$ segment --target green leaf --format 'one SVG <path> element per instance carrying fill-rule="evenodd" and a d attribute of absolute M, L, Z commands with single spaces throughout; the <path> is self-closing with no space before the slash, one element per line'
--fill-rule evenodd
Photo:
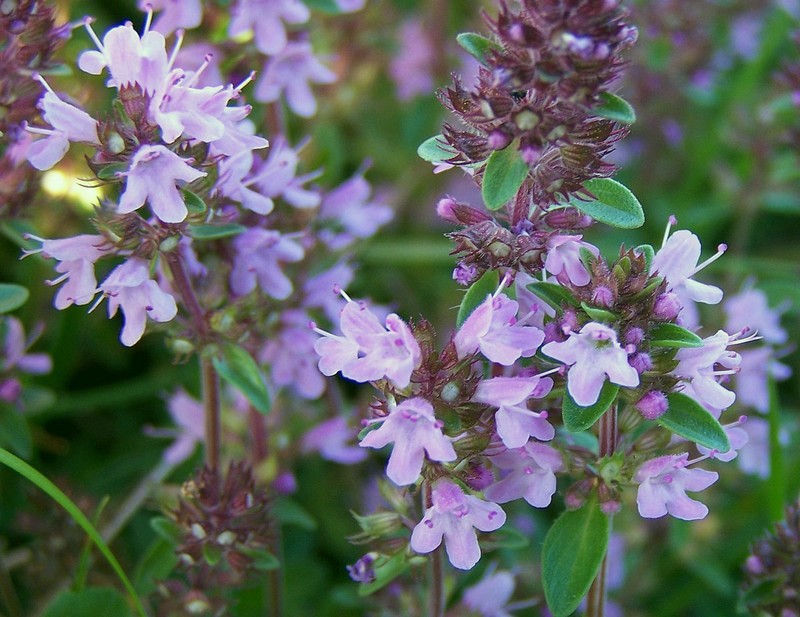
<path fill-rule="evenodd" d="M 559 312 L 563 310 L 563 304 L 567 304 L 576 307 L 580 306 L 579 301 L 573 296 L 569 290 L 562 286 L 557 284 L 540 281 L 527 285 L 527 288 L 537 296 Z"/>
<path fill-rule="evenodd" d="M 479 34 L 470 32 L 458 34 L 456 38 L 459 45 L 482 64 L 487 67 L 490 58 L 490 51 L 502 51 L 502 46 Z"/>
<path fill-rule="evenodd" d="M 170 543 L 174 546 L 180 543 L 184 535 L 183 528 L 174 520 L 165 516 L 154 516 L 149 522 L 150 526 L 160 538 Z"/>
<path fill-rule="evenodd" d="M 223 553 L 222 549 L 217 545 L 212 542 L 208 541 L 203 543 L 202 550 L 202 554 L 205 561 L 209 566 L 216 566 L 220 561 L 222 559 Z"/>
<path fill-rule="evenodd" d="M 592 320 L 608 323 L 615 322 L 618 318 L 618 316 L 612 312 L 604 309 L 593 307 L 581 301 L 581 306 L 583 309 Z"/>
<path fill-rule="evenodd" d="M 667 412 L 657 420 L 658 424 L 675 434 L 702 446 L 724 453 L 730 451 L 730 445 L 727 435 L 719 422 L 699 403 L 688 396 L 681 393 L 672 393 L 667 396 L 668 406 Z"/>
<path fill-rule="evenodd" d="M 130 596 L 136 608 L 138 614 L 142 617 L 147 617 L 144 607 L 138 594 L 119 563 L 97 530 L 74 502 L 69 499 L 59 488 L 33 467 L 4 449 L 0 447 L 0 463 L 7 466 L 21 475 L 34 484 L 60 505 L 84 531 L 88 535 L 111 566 Z M 97 614 L 104 613 L 91 613 L 73 612 L 68 615 Z M 124 611 L 121 615 L 125 615 Z"/>
<path fill-rule="evenodd" d="M 375 580 L 369 583 L 362 584 L 359 588 L 358 593 L 361 597 L 367 596 L 381 589 L 406 571 L 409 566 L 405 553 L 402 551 L 390 557 L 383 555 L 379 556 L 375 561 L 373 565 Z"/>
<path fill-rule="evenodd" d="M 631 125 L 636 121 L 636 116 L 634 108 L 624 99 L 614 94 L 607 92 L 600 93 L 600 104 L 592 110 L 594 114 L 600 117 L 616 121 L 622 124 Z"/>
<path fill-rule="evenodd" d="M 297 502 L 288 498 L 283 498 L 276 502 L 272 510 L 277 520 L 283 525 L 291 525 L 307 531 L 312 531 L 316 530 L 318 526 L 317 522 L 311 514 Z"/>
<path fill-rule="evenodd" d="M 339 14 L 343 12 L 335 1 L 336 0 L 304 0 L 304 4 L 311 9 L 330 14 Z"/>
<path fill-rule="evenodd" d="M 235 548 L 237 552 L 241 553 L 251 559 L 253 567 L 259 570 L 273 570 L 279 568 L 281 564 L 278 558 L 271 553 L 265 548 L 256 548 L 247 546 L 239 543 Z"/>
<path fill-rule="evenodd" d="M 488 296 L 494 293 L 498 286 L 497 272 L 490 270 L 472 284 L 465 294 L 458 311 L 456 324 L 459 328 L 474 310 L 484 302 Z"/>
<path fill-rule="evenodd" d="M 650 332 L 650 346 L 672 348 L 701 348 L 703 343 L 701 338 L 692 332 L 680 326 L 670 323 L 662 323 L 654 327 Z"/>
<path fill-rule="evenodd" d="M 252 405 L 263 414 L 269 413 L 271 406 L 271 399 L 262 375 L 255 361 L 247 351 L 238 345 L 226 344 L 222 349 L 222 357 L 216 357 L 212 358 L 213 365 L 222 378 L 227 381 L 245 395 Z"/>
<path fill-rule="evenodd" d="M 619 386 L 608 381 L 606 381 L 603 386 L 596 403 L 590 406 L 586 407 L 579 406 L 573 399 L 567 390 L 565 393 L 563 401 L 563 418 L 564 424 L 568 431 L 575 433 L 587 430 L 608 410 L 616 398 L 619 390 Z"/>
<path fill-rule="evenodd" d="M 527 176 L 529 169 L 514 143 L 502 150 L 494 151 L 489 157 L 484 169 L 481 191 L 486 207 L 491 210 L 498 210 L 515 197 Z"/>
<path fill-rule="evenodd" d="M 247 230 L 247 227 L 238 224 L 230 223 L 221 225 L 203 224 L 189 225 L 189 235 L 196 240 L 212 240 L 230 237 L 238 235 Z"/>
<path fill-rule="evenodd" d="M 11 450 L 24 459 L 29 459 L 32 455 L 32 439 L 30 429 L 26 420 L 21 413 L 9 405 L 2 404 L 0 407 L 0 446 L 4 447 Z"/>
<path fill-rule="evenodd" d="M 114 617 L 127 617 L 131 614 L 123 595 L 113 588 L 101 587 L 90 587 L 79 592 L 67 591 L 58 595 L 42 614 L 42 617 L 75 617 L 79 616 Z"/>
<path fill-rule="evenodd" d="M 207 207 L 203 199 L 193 192 L 186 189 L 182 189 L 182 192 L 185 204 L 188 210 L 189 214 L 201 214 L 207 211 Z"/>
<path fill-rule="evenodd" d="M 587 181 L 584 185 L 584 189 L 596 197 L 595 201 L 584 201 L 574 196 L 570 198 L 569 203 L 591 217 L 600 222 L 622 229 L 631 229 L 641 227 L 645 220 L 643 209 L 639 201 L 629 189 L 620 183 L 609 178 L 597 178 Z"/>
<path fill-rule="evenodd" d="M 122 180 L 119 176 L 120 173 L 127 171 L 129 164 L 127 163 L 111 163 L 104 166 L 97 171 L 97 177 L 102 180 L 107 181 Z"/>
<path fill-rule="evenodd" d="M 134 574 L 134 583 L 137 591 L 145 597 L 157 589 L 157 582 L 167 578 L 177 565 L 179 560 L 175 550 L 175 544 L 158 537 L 152 542 L 137 564 Z"/>
<path fill-rule="evenodd" d="M 640 254 L 644 255 L 646 265 L 649 271 L 653 260 L 655 256 L 655 250 L 651 245 L 647 244 L 643 244 L 634 248 L 634 251 Z"/>
<path fill-rule="evenodd" d="M 457 153 L 449 147 L 444 137 L 440 134 L 430 138 L 425 141 L 418 147 L 417 152 L 418 156 L 424 160 L 432 163 L 437 164 L 450 159 L 454 157 Z"/>
<path fill-rule="evenodd" d="M 359 432 L 357 436 L 357 440 L 360 441 L 364 439 L 366 435 L 382 426 L 383 422 L 372 422 L 364 427 Z"/>
<path fill-rule="evenodd" d="M 502 528 L 494 532 L 481 542 L 482 547 L 488 551 L 503 548 L 517 550 L 524 548 L 530 545 L 530 539 L 527 535 L 505 524 Z"/>
<path fill-rule="evenodd" d="M 554 617 L 567 617 L 576 609 L 588 591 L 599 570 L 606 552 L 611 530 L 610 518 L 602 513 L 594 497 L 586 502 L 582 508 L 576 511 L 566 511 L 555 521 L 545 538 L 542 555 L 542 574 L 545 596 L 548 607 Z"/>
<path fill-rule="evenodd" d="M 28 289 L 20 285 L 4 283 L 0 283 L 0 314 L 8 313 L 24 305 L 30 295 Z"/>

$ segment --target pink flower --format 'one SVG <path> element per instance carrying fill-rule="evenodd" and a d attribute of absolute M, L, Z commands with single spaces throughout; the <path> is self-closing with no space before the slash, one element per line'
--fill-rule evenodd
<path fill-rule="evenodd" d="M 731 374 L 733 369 L 739 365 L 741 361 L 740 355 L 727 349 L 732 340 L 730 336 L 720 329 L 716 334 L 703 340 L 703 346 L 696 348 L 685 348 L 679 349 L 675 356 L 679 363 L 673 372 L 675 376 L 691 382 L 691 390 L 690 394 L 700 402 L 716 409 L 725 409 L 734 403 L 736 397 L 734 393 L 724 388 L 718 381 L 718 376 Z M 714 364 L 719 364 L 730 370 L 715 371 Z"/>
<path fill-rule="evenodd" d="M 776 381 L 782 381 L 788 379 L 792 373 L 791 368 L 777 360 L 775 350 L 769 346 L 762 346 L 752 349 L 744 349 L 739 353 L 741 361 L 738 367 L 739 371 L 735 374 L 733 387 L 740 404 L 751 407 L 762 413 L 767 413 L 769 409 L 769 378 L 772 377 Z"/>
<path fill-rule="evenodd" d="M 285 310 L 282 319 L 283 326 L 277 335 L 270 338 L 259 355 L 259 361 L 270 367 L 270 377 L 276 386 L 292 388 L 299 396 L 311 400 L 317 399 L 324 393 L 325 381 L 317 366 L 314 346 L 318 337 L 308 327 L 308 316 L 304 311 L 294 310 Z"/>
<path fill-rule="evenodd" d="M 463 604 L 471 611 L 476 612 L 482 617 L 512 617 L 507 606 L 512 597 L 515 585 L 514 576 L 510 571 L 497 571 L 487 575 L 476 584 L 466 589 L 462 599 Z"/>
<path fill-rule="evenodd" d="M 724 308 L 728 318 L 725 330 L 732 332 L 741 331 L 745 329 L 756 331 L 767 343 L 782 345 L 787 341 L 788 335 L 786 331 L 780 324 L 781 315 L 785 308 L 770 309 L 765 292 L 751 288 L 729 298 L 725 301 Z"/>
<path fill-rule="evenodd" d="M 274 203 L 272 199 L 258 191 L 254 191 L 250 187 L 254 182 L 253 178 L 245 179 L 250 173 L 253 163 L 253 155 L 251 151 L 246 150 L 234 156 L 223 158 L 219 164 L 219 178 L 216 185 L 216 191 L 240 203 L 246 208 L 258 214 L 265 215 L 269 214 L 274 208 Z"/>
<path fill-rule="evenodd" d="M 485 490 L 486 497 L 501 504 L 522 498 L 534 507 L 546 507 L 550 504 L 552 496 L 556 491 L 556 473 L 563 468 L 563 460 L 561 454 L 553 448 L 544 444 L 531 441 L 520 448 L 510 449 L 498 455 L 491 457 L 492 462 L 501 469 L 508 470 L 508 474 Z"/>
<path fill-rule="evenodd" d="M 361 447 L 382 448 L 390 443 L 394 443 L 387 467 L 387 475 L 395 484 L 402 486 L 414 483 L 420 476 L 425 455 L 431 460 L 442 462 L 456 460 L 456 454 L 450 441 L 442 432 L 442 423 L 435 418 L 432 404 L 423 398 L 415 397 L 404 401 L 394 408 L 379 427 L 366 435 L 360 442 Z"/>
<path fill-rule="evenodd" d="M 324 336 L 315 343 L 315 350 L 320 355 L 319 368 L 324 375 L 330 376 L 340 371 L 344 377 L 360 382 L 375 381 L 386 377 L 401 389 L 409 385 L 412 372 L 421 362 L 421 352 L 417 342 L 407 325 L 395 314 L 387 315 L 384 327 L 364 303 L 349 301 L 340 313 L 342 337 L 319 330 L 315 330 Z"/>
<path fill-rule="evenodd" d="M 564 277 L 575 286 L 586 286 L 590 280 L 590 276 L 580 258 L 580 250 L 582 246 L 595 256 L 599 256 L 599 249 L 588 243 L 581 241 L 582 235 L 556 235 L 549 237 L 547 244 L 547 256 L 545 260 L 545 269 L 551 274 Z"/>
<path fill-rule="evenodd" d="M 309 9 L 299 0 L 240 0 L 231 8 L 231 19 L 228 31 L 229 37 L 234 38 L 250 31 L 254 31 L 256 47 L 265 55 L 275 55 L 282 51 L 287 45 L 287 33 L 283 22 L 294 24 L 300 24 L 306 22 L 310 15 Z"/>
<path fill-rule="evenodd" d="M 543 353 L 570 366 L 567 377 L 567 388 L 575 403 L 581 406 L 590 406 L 597 402 L 598 398 L 606 377 L 613 383 L 627 387 L 636 387 L 639 383 L 639 373 L 627 362 L 627 354 L 618 342 L 616 332 L 608 326 L 593 321 L 584 325 L 579 332 L 571 332 L 569 338 L 563 342 L 549 342 L 542 347 Z"/>
<path fill-rule="evenodd" d="M 303 187 L 303 184 L 312 179 L 315 175 L 296 176 L 299 159 L 298 153 L 303 144 L 294 149 L 290 146 L 283 137 L 276 137 L 272 142 L 267 160 L 255 171 L 250 181 L 258 187 L 259 193 L 266 198 L 273 199 L 280 196 L 291 205 L 297 208 L 313 208 L 319 206 L 321 198 L 317 192 Z"/>
<path fill-rule="evenodd" d="M 390 64 L 389 72 L 397 87 L 397 93 L 400 100 L 406 101 L 420 94 L 429 95 L 434 89 L 433 68 L 436 52 L 428 34 L 421 20 L 413 19 L 402 24 L 399 31 L 399 48 Z"/>
<path fill-rule="evenodd" d="M 354 277 L 354 271 L 352 266 L 345 262 L 340 262 L 330 268 L 307 279 L 303 286 L 304 297 L 303 306 L 321 308 L 332 321 L 336 321 L 342 309 L 342 298 L 338 290 L 349 286 Z"/>
<path fill-rule="evenodd" d="M 134 155 L 130 169 L 123 174 L 126 178 L 126 187 L 121 197 L 118 210 L 121 213 L 133 212 L 148 202 L 155 216 L 165 223 L 178 223 L 183 221 L 189 213 L 176 185 L 178 181 L 191 182 L 207 174 L 191 167 L 186 161 L 162 145 L 143 145 Z"/>
<path fill-rule="evenodd" d="M 168 400 L 168 409 L 171 416 L 178 429 L 177 439 L 166 449 L 163 455 L 164 461 L 171 465 L 178 465 L 190 457 L 198 444 L 203 443 L 205 439 L 205 422 L 203 405 L 189 395 L 184 390 L 180 389 Z"/>
<path fill-rule="evenodd" d="M 329 230 L 321 230 L 320 237 L 330 248 L 339 249 L 346 247 L 356 239 L 367 238 L 375 234 L 378 229 L 393 219 L 393 211 L 388 205 L 370 200 L 371 186 L 360 173 L 351 178 L 324 196 L 319 213 L 319 218 L 333 223 L 336 227 L 345 229 L 342 233 L 336 233 Z"/>
<path fill-rule="evenodd" d="M 3 335 L 2 354 L 0 358 L 0 371 L 9 371 L 14 368 L 27 373 L 36 375 L 49 373 L 52 369 L 52 361 L 49 355 L 44 353 L 28 353 L 29 347 L 34 343 L 37 336 L 36 331 L 30 340 L 26 339 L 22 323 L 19 319 L 11 316 L 5 316 L 0 322 L 0 331 Z M 0 399 L 4 398 L 0 394 Z"/>
<path fill-rule="evenodd" d="M 280 263 L 299 262 L 304 256 L 304 250 L 300 244 L 277 231 L 257 228 L 252 228 L 237 236 L 234 241 L 236 252 L 230 278 L 231 291 L 240 296 L 246 295 L 256 288 L 256 283 L 269 296 L 280 300 L 288 298 L 293 289 L 292 281 L 282 272 Z"/>
<path fill-rule="evenodd" d="M 336 74 L 324 65 L 314 56 L 310 43 L 299 41 L 290 41 L 273 57 L 266 64 L 256 88 L 255 99 L 268 103 L 278 101 L 282 94 L 285 95 L 288 106 L 294 113 L 302 117 L 312 117 L 316 112 L 317 104 L 309 83 L 330 84 L 336 80 Z"/>
<path fill-rule="evenodd" d="M 138 258 L 131 258 L 112 271 L 101 285 L 100 290 L 108 299 L 108 313 L 110 318 L 116 314 L 118 308 L 123 308 L 124 324 L 120 342 L 129 347 L 139 341 L 144 332 L 147 316 L 158 322 L 168 322 L 177 315 L 177 306 L 173 297 L 160 289 L 156 281 L 149 279 L 148 262 Z"/>
<path fill-rule="evenodd" d="M 640 466 L 635 474 L 634 481 L 638 483 L 637 502 L 640 515 L 645 518 L 658 518 L 668 514 L 683 520 L 696 520 L 704 518 L 708 513 L 708 508 L 703 504 L 686 496 L 687 491 L 701 491 L 707 488 L 718 479 L 718 474 L 707 470 L 687 468 L 688 452 L 678 455 L 668 455 L 649 460 Z"/>
<path fill-rule="evenodd" d="M 508 367 L 522 357 L 529 357 L 533 355 L 544 340 L 544 333 L 536 327 L 523 325 L 516 320 L 519 303 L 510 299 L 503 292 L 489 297 L 468 316 L 454 337 L 454 341 L 459 359 L 464 358 L 480 351 L 489 360 Z"/>
<path fill-rule="evenodd" d="M 479 561 L 481 553 L 475 529 L 486 532 L 498 530 L 505 523 L 506 514 L 496 503 L 488 502 L 464 493 L 460 487 L 451 481 L 443 479 L 434 484 L 432 491 L 432 507 L 427 509 L 423 518 L 415 527 L 411 535 L 410 548 L 418 553 L 428 553 L 433 551 L 444 541 L 446 550 L 450 563 L 456 568 L 464 570 L 471 569 Z"/>
<path fill-rule="evenodd" d="M 166 36 L 178 29 L 193 29 L 200 25 L 202 18 L 202 5 L 200 0 L 140 0 L 137 7 L 141 10 L 148 10 L 148 5 L 155 11 L 162 11 L 152 28 Z"/>
<path fill-rule="evenodd" d="M 339 416 L 322 422 L 307 432 L 302 438 L 302 447 L 304 452 L 317 451 L 324 459 L 338 463 L 348 465 L 358 463 L 367 458 L 367 452 L 357 446 L 349 444 L 356 432 L 349 427 L 346 418 Z"/>
<path fill-rule="evenodd" d="M 531 377 L 498 377 L 480 382 L 472 399 L 498 408 L 495 417 L 498 434 L 507 448 L 518 448 L 524 446 L 531 435 L 542 441 L 551 440 L 555 434 L 555 428 L 546 420 L 547 412 L 536 413 L 528 409 L 526 403 L 529 398 L 541 398 L 549 392 L 553 384 L 550 378 Z"/>
<path fill-rule="evenodd" d="M 89 303 L 96 294 L 97 286 L 94 270 L 94 263 L 111 249 L 104 236 L 84 234 L 69 238 L 49 240 L 28 236 L 43 243 L 39 250 L 25 251 L 25 255 L 41 252 L 44 257 L 56 259 L 59 263 L 55 270 L 63 275 L 47 283 L 54 286 L 66 281 L 56 295 L 54 303 L 57 309 L 61 310 L 73 304 L 84 305 Z"/>

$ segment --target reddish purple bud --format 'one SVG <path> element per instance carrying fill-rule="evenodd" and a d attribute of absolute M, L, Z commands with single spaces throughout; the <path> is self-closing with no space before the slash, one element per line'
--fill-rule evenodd
<path fill-rule="evenodd" d="M 663 415 L 667 410 L 669 405 L 666 396 L 663 392 L 654 390 L 647 393 L 635 404 L 636 408 L 646 420 L 655 420 Z"/>
<path fill-rule="evenodd" d="M 683 306 L 677 295 L 671 292 L 660 295 L 655 301 L 653 309 L 653 316 L 657 319 L 668 320 L 674 320 L 678 315 Z"/>
<path fill-rule="evenodd" d="M 476 266 L 472 264 L 459 263 L 455 269 L 453 270 L 452 277 L 459 285 L 464 286 L 470 285 L 478 277 L 478 270 Z"/>
<path fill-rule="evenodd" d="M 438 202 L 436 208 L 437 215 L 443 219 L 449 222 L 458 224 L 460 222 L 455 213 L 455 209 L 459 206 L 455 200 L 449 197 L 445 197 Z"/>
<path fill-rule="evenodd" d="M 539 159 L 541 157 L 542 151 L 538 148 L 531 146 L 526 146 L 521 149 L 521 154 L 523 159 L 529 166 L 533 166 Z"/>
<path fill-rule="evenodd" d="M 592 297 L 592 305 L 608 308 L 614 305 L 616 299 L 613 291 L 608 287 L 600 285 L 593 290 Z"/>
<path fill-rule="evenodd" d="M 634 367 L 639 374 L 641 374 L 653 368 L 653 364 L 649 354 L 643 352 L 641 353 L 637 353 L 629 357 L 628 361 L 630 365 Z"/>
<path fill-rule="evenodd" d="M 621 509 L 621 505 L 619 501 L 615 500 L 610 500 L 604 502 L 600 504 L 600 508 L 603 513 L 607 515 L 612 515 L 618 513 Z"/>
<path fill-rule="evenodd" d="M 22 389 L 20 382 L 14 378 L 9 378 L 0 383 L 0 398 L 3 402 L 12 403 L 19 399 Z"/>
<path fill-rule="evenodd" d="M 512 139 L 511 137 L 503 131 L 498 129 L 491 132 L 488 136 L 487 145 L 493 150 L 500 150 L 506 147 L 511 143 Z"/>
<path fill-rule="evenodd" d="M 628 330 L 625 334 L 624 340 L 626 344 L 638 345 L 643 341 L 644 337 L 644 333 L 643 329 L 637 327 L 633 327 Z"/>
<path fill-rule="evenodd" d="M 467 485 L 472 489 L 478 491 L 482 491 L 489 487 L 495 480 L 492 472 L 485 466 L 480 464 L 472 463 L 467 469 L 464 478 Z"/>
<path fill-rule="evenodd" d="M 278 475 L 273 482 L 273 487 L 278 493 L 286 495 L 296 492 L 297 488 L 297 483 L 293 474 L 289 471 L 285 471 L 278 474 Z"/>

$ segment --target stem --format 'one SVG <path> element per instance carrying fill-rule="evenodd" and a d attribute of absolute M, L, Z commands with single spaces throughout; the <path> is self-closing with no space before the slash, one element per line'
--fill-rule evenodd
<path fill-rule="evenodd" d="M 442 546 L 440 545 L 431 553 L 430 568 L 431 570 L 429 592 L 429 617 L 444 617 L 445 609 L 444 584 L 444 565 L 442 557 Z M 423 495 L 423 513 L 432 505 L 432 490 L 427 481 L 424 486 Z"/>
<path fill-rule="evenodd" d="M 768 376 L 769 404 L 768 418 L 769 426 L 769 445 L 770 473 L 767 484 L 768 509 L 771 520 L 776 522 L 784 519 L 784 504 L 786 493 L 786 485 L 783 450 L 780 440 L 781 418 L 780 403 L 777 385 L 774 377 Z"/>
<path fill-rule="evenodd" d="M 616 402 L 600 419 L 598 423 L 599 433 L 599 454 L 601 458 L 613 455 L 617 449 L 618 433 L 617 421 L 618 417 L 618 408 Z M 608 554 L 606 553 L 597 575 L 588 593 L 586 617 L 603 617 L 606 597 L 606 573 L 608 566 Z"/>
<path fill-rule="evenodd" d="M 281 567 L 269 571 L 268 578 L 269 606 L 270 610 L 269 615 L 272 617 L 282 617 L 284 608 L 283 604 L 284 586 L 283 565 Z M 283 564 L 282 535 L 280 521 L 274 520 L 274 537 L 271 548 L 273 553 L 279 560 L 281 564 Z"/>
<path fill-rule="evenodd" d="M 206 463 L 214 477 L 218 477 L 220 457 L 220 441 L 221 437 L 220 418 L 220 390 L 219 377 L 210 358 L 202 355 L 200 359 L 205 423 L 206 457 Z"/>
<path fill-rule="evenodd" d="M 195 293 L 189 277 L 186 270 L 182 256 L 178 248 L 177 249 L 164 253 L 165 258 L 172 274 L 174 284 L 180 294 L 184 304 L 190 315 L 196 332 L 200 339 L 204 341 L 208 338 L 209 331 L 205 313 L 201 306 Z"/>

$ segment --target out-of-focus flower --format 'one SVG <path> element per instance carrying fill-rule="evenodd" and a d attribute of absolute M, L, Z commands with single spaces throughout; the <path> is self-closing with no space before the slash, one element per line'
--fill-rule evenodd
<path fill-rule="evenodd" d="M 469 609 L 476 612 L 482 617 L 512 617 L 506 608 L 513 594 L 515 585 L 514 576 L 510 571 L 496 571 L 487 575 L 476 584 L 467 588 L 464 592 L 462 599 L 463 604 Z"/>
<path fill-rule="evenodd" d="M 354 240 L 368 238 L 375 234 L 379 228 L 393 219 L 393 210 L 387 205 L 370 199 L 372 188 L 363 175 L 357 174 L 324 196 L 319 213 L 319 218 L 324 221 L 329 221 L 343 231 L 321 230 L 320 235 L 321 240 L 334 250 L 344 248 L 351 244 Z"/>
<path fill-rule="evenodd" d="M 202 18 L 202 5 L 200 0 L 139 0 L 138 5 L 140 10 L 147 11 L 149 6 L 152 10 L 160 13 L 153 26 L 153 30 L 161 33 L 166 36 L 179 29 L 193 29 L 200 25 Z"/>
<path fill-rule="evenodd" d="M 408 100 L 420 94 L 429 95 L 434 89 L 434 85 L 432 72 L 435 55 L 434 47 L 422 21 L 417 19 L 412 19 L 402 24 L 399 30 L 399 48 L 390 64 L 389 72 L 396 84 L 398 97 L 402 100 Z"/>
<path fill-rule="evenodd" d="M 448 480 L 443 479 L 435 483 L 432 489 L 432 506 L 426 510 L 424 517 L 413 530 L 410 542 L 411 549 L 419 553 L 428 553 L 434 550 L 444 541 L 446 550 L 450 563 L 456 568 L 466 570 L 470 569 L 479 561 L 481 553 L 475 529 L 486 532 L 498 530 L 506 522 L 506 513 L 495 503 L 485 501 L 471 495 L 466 495 L 459 486 Z"/>
<path fill-rule="evenodd" d="M 322 458 L 338 463 L 348 465 L 360 462 L 367 458 L 367 452 L 357 446 L 350 443 L 355 436 L 355 432 L 348 425 L 346 418 L 339 416 L 322 422 L 307 432 L 302 438 L 302 447 L 305 452 L 318 451 Z"/>
<path fill-rule="evenodd" d="M 394 443 L 387 468 L 387 475 L 395 484 L 402 486 L 414 483 L 419 478 L 425 456 L 431 460 L 443 462 L 455 460 L 456 454 L 450 441 L 442 432 L 442 422 L 436 419 L 433 408 L 429 401 L 419 397 L 415 397 L 404 401 L 395 407 L 378 428 L 368 433 L 359 443 L 363 447 L 382 448 L 390 443 Z"/>
<path fill-rule="evenodd" d="M 308 328 L 308 315 L 302 310 L 286 310 L 282 316 L 282 326 L 278 333 L 270 338 L 258 356 L 259 361 L 270 367 L 269 375 L 276 386 L 292 388 L 300 397 L 311 400 L 318 398 L 324 393 L 325 381 L 317 366 L 314 346 L 318 338 L 314 332 Z"/>
<path fill-rule="evenodd" d="M 49 373 L 52 369 L 52 361 L 49 355 L 45 353 L 27 353 L 34 340 L 26 340 L 24 329 L 21 321 L 13 316 L 7 316 L 0 320 L 0 331 L 3 335 L 2 352 L 0 359 L 0 371 L 9 371 L 15 368 L 23 372 L 36 375 Z"/>
<path fill-rule="evenodd" d="M 304 250 L 300 244 L 277 231 L 257 228 L 252 228 L 237 236 L 234 242 L 236 253 L 230 277 L 231 290 L 240 297 L 256 289 L 256 284 L 269 296 L 279 300 L 286 299 L 292 293 L 293 285 L 290 279 L 282 272 L 280 264 L 300 261 L 304 255 Z"/>
<path fill-rule="evenodd" d="M 261 52 L 267 55 L 274 55 L 284 50 L 288 43 L 287 34 L 284 22 L 291 24 L 301 24 L 306 22 L 310 15 L 309 9 L 299 0 L 238 0 L 231 9 L 231 19 L 228 30 L 229 37 L 234 38 L 253 30 L 256 46 Z"/>
<path fill-rule="evenodd" d="M 163 455 L 164 461 L 171 465 L 178 465 L 190 457 L 198 444 L 203 443 L 205 436 L 205 416 L 202 404 L 190 396 L 180 388 L 168 401 L 168 409 L 171 416 L 178 429 L 177 439 L 166 449 Z"/>
<path fill-rule="evenodd" d="M 563 458 L 559 452 L 547 445 L 531 441 L 521 448 L 511 449 L 490 458 L 499 469 L 507 470 L 507 474 L 500 480 L 485 490 L 486 497 L 499 503 L 504 503 L 522 498 L 533 507 L 546 507 L 550 504 L 552 496 L 556 490 L 556 473 L 563 468 Z"/>
<path fill-rule="evenodd" d="M 765 342 L 776 345 L 781 345 L 787 342 L 788 334 L 780 323 L 781 315 L 785 308 L 770 309 L 765 292 L 758 289 L 750 288 L 726 299 L 724 307 L 727 317 L 726 331 L 733 332 L 746 330 L 757 331 L 759 335 Z"/>

